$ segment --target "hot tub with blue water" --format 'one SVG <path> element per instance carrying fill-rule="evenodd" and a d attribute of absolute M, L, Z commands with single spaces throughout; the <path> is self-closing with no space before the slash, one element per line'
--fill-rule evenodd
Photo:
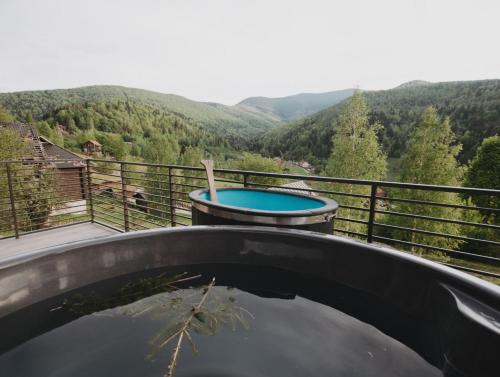
<path fill-rule="evenodd" d="M 316 197 L 288 192 L 246 188 L 226 188 L 217 190 L 218 202 L 212 202 L 208 189 L 197 190 L 190 193 L 190 198 L 193 202 L 192 209 L 192 217 L 193 225 L 255 225 L 294 228 L 332 234 L 333 228 L 333 222 L 338 206 L 336 202 L 330 199 L 322 197 Z"/>

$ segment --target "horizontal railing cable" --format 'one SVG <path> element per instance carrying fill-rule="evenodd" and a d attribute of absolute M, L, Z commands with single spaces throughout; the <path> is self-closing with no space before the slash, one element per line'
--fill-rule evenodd
<path fill-rule="evenodd" d="M 285 173 L 274 173 L 218 168 L 213 171 L 218 187 L 248 187 L 331 197 L 340 204 L 333 228 L 335 234 L 395 246 L 411 252 L 415 249 L 426 252 L 441 253 L 451 260 L 439 263 L 472 273 L 496 278 L 500 278 L 497 268 L 500 264 L 500 225 L 493 220 L 500 212 L 493 203 L 500 197 L 500 190 L 343 178 Z M 74 161 L 59 159 L 48 162 L 32 161 L 0 161 L 0 182 L 9 176 L 13 186 L 0 194 L 0 233 L 12 237 L 58 227 L 63 222 L 65 226 L 92 221 L 122 232 L 126 231 L 171 226 L 186 226 L 191 224 L 189 191 L 205 188 L 207 181 L 203 167 L 94 159 Z M 449 202 L 422 198 L 425 192 L 454 193 L 448 198 Z M 469 199 L 479 196 L 490 197 L 483 206 L 474 205 Z M 284 182 L 306 181 L 307 187 L 287 187 Z M 78 174 L 62 171 L 63 166 L 78 169 Z M 449 208 L 445 215 L 439 215 L 439 208 Z M 412 220 L 416 226 L 401 226 Z M 419 235 L 418 242 L 414 242 L 413 235 Z M 471 216 L 462 215 L 472 210 Z M 36 174 L 37 182 L 30 179 Z M 443 227 L 432 225 L 442 223 Z"/>

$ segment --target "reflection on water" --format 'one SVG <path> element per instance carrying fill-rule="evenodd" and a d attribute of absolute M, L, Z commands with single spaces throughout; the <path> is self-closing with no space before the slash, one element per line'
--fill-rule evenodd
<path fill-rule="evenodd" d="M 441 372 L 408 347 L 366 323 L 340 310 L 319 302 L 313 294 L 295 295 L 297 279 L 272 270 L 272 285 L 260 268 L 261 273 L 251 272 L 247 277 L 223 276 L 223 272 L 214 273 L 220 286 L 209 283 L 214 270 L 198 276 L 199 270 L 180 275 L 168 271 L 159 276 L 130 282 L 104 295 L 92 292 L 102 292 L 98 285 L 92 291 L 59 298 L 59 305 L 52 305 L 53 312 L 44 307 L 49 316 L 60 316 L 64 312 L 82 315 L 73 321 L 51 329 L 19 345 L 0 356 L 0 376 L 64 376 L 135 376 L 163 376 L 172 371 L 174 376 L 301 376 L 419 376 L 442 376 Z M 336 292 L 337 288 L 330 282 L 303 281 L 314 292 Z M 245 281 L 244 287 L 234 288 L 240 279 Z M 31 311 L 41 311 L 40 307 L 32 307 Z M 180 334 L 184 334 L 179 348 Z"/>
<path fill-rule="evenodd" d="M 188 342 L 194 352 L 199 352 L 191 335 L 193 333 L 214 336 L 223 326 L 230 326 L 234 332 L 238 324 L 249 329 L 248 317 L 254 318 L 249 311 L 238 305 L 234 296 L 228 293 L 230 287 L 223 291 L 224 295 L 216 291 L 214 277 L 207 286 L 195 287 L 185 290 L 179 289 L 179 284 L 199 280 L 202 275 L 190 275 L 186 273 L 169 276 L 161 275 L 151 278 L 144 278 L 126 284 L 115 292 L 105 295 L 94 292 L 90 294 L 79 294 L 64 300 L 62 306 L 50 310 L 67 310 L 74 313 L 107 316 L 122 316 L 137 317 L 145 315 L 162 323 L 162 327 L 158 331 L 150 340 L 151 349 L 146 358 L 152 361 L 168 344 L 175 342 L 175 347 L 172 353 L 166 374 L 167 377 L 172 377 L 177 364 L 177 360 L 184 341 Z"/>

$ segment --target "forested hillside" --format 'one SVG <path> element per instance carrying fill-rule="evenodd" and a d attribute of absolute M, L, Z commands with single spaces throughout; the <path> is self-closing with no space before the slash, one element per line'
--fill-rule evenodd
<path fill-rule="evenodd" d="M 53 139 L 57 141 L 56 132 L 60 131 L 54 125 L 62 125 L 62 130 L 64 135 L 63 142 L 65 146 L 74 150 L 79 150 L 82 143 L 89 139 L 96 138 L 106 147 L 109 142 L 109 137 L 115 134 L 121 144 L 129 142 L 129 147 L 123 153 L 153 161 L 157 158 L 150 158 L 153 146 L 160 154 L 162 149 L 179 152 L 190 146 L 195 146 L 207 150 L 214 150 L 227 147 L 230 143 L 230 138 L 223 138 L 193 124 L 187 119 L 179 115 L 156 109 L 151 106 L 136 103 L 119 102 L 93 103 L 67 105 L 56 109 L 45 117 L 43 121 L 38 123 L 41 127 L 40 131 Z M 42 127 L 47 123 L 51 129 L 48 134 Z M 111 154 L 119 158 L 114 150 Z"/>
<path fill-rule="evenodd" d="M 398 157 L 406 150 L 406 143 L 411 132 L 417 124 L 422 113 L 427 106 L 434 106 L 441 117 L 449 116 L 452 128 L 463 148 L 459 156 L 460 161 L 465 162 L 471 159 L 484 138 L 500 133 L 500 79 L 479 81 L 435 83 L 421 83 L 417 85 L 404 85 L 390 90 L 367 92 L 365 94 L 370 111 L 370 122 L 379 121 L 384 127 L 380 134 L 383 147 L 390 157 Z M 337 119 L 344 104 L 340 103 L 311 116 L 270 131 L 257 140 L 256 148 L 269 155 L 282 155 L 286 158 L 298 160 L 304 159 L 315 164 L 320 164 L 330 155 L 331 141 L 337 125 Z"/>
<path fill-rule="evenodd" d="M 41 120 L 51 116 L 65 106 L 72 105 L 87 107 L 99 104 L 113 104 L 122 103 L 126 107 L 138 105 L 148 108 L 152 111 L 162 111 L 179 117 L 194 125 L 199 126 L 223 136 L 230 136 L 241 141 L 248 137 L 255 135 L 278 125 L 279 121 L 272 117 L 256 110 L 242 107 L 192 101 L 180 96 L 117 86 L 90 86 L 82 88 L 4 93 L 0 93 L 0 105 L 2 105 L 20 120 Z"/>
<path fill-rule="evenodd" d="M 244 100 L 236 106 L 242 108 L 253 109 L 270 115 L 282 121 L 288 121 L 315 113 L 340 102 L 352 95 L 354 89 L 341 90 L 323 93 L 305 93 L 289 96 L 277 98 L 259 97 L 251 97 Z"/>
<path fill-rule="evenodd" d="M 194 146 L 207 150 L 232 151 L 251 149 L 270 155 L 282 155 L 287 159 L 306 160 L 315 165 L 323 165 L 331 151 L 331 142 L 343 104 L 338 103 L 319 112 L 283 125 L 280 119 L 287 119 L 312 110 L 316 106 L 323 106 L 329 101 L 339 101 L 351 94 L 352 89 L 321 94 L 305 94 L 273 99 L 262 97 L 250 98 L 235 106 L 197 102 L 178 96 L 116 86 L 92 86 L 84 88 L 8 93 L 0 93 L 0 106 L 4 107 L 20 121 L 42 122 L 42 133 L 77 151 L 85 138 L 94 136 L 103 139 L 106 133 L 121 138 L 121 142 L 129 142 L 129 153 L 141 158 L 153 139 L 156 146 L 161 149 L 162 139 L 166 146 L 175 143 L 181 152 L 185 147 Z M 365 96 L 370 110 L 370 122 L 380 122 L 384 128 L 379 134 L 384 151 L 391 157 L 399 157 L 406 149 L 409 136 L 426 106 L 434 106 L 441 117 L 450 116 L 451 126 L 463 148 L 459 156 L 461 163 L 470 160 L 483 139 L 500 133 L 500 80 L 436 83 L 415 81 L 403 84 L 391 90 L 366 92 Z"/>

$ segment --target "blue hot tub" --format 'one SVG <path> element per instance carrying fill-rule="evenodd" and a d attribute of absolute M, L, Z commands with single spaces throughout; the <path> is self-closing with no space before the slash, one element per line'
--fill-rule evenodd
<path fill-rule="evenodd" d="M 333 228 L 333 222 L 338 206 L 336 202 L 327 198 L 310 196 L 292 193 L 258 189 L 242 188 L 229 188 L 225 189 L 217 189 L 218 203 L 211 202 L 208 189 L 197 190 L 190 193 L 190 198 L 193 202 L 192 209 L 192 217 L 193 225 L 254 225 L 295 228 L 332 234 Z"/>

